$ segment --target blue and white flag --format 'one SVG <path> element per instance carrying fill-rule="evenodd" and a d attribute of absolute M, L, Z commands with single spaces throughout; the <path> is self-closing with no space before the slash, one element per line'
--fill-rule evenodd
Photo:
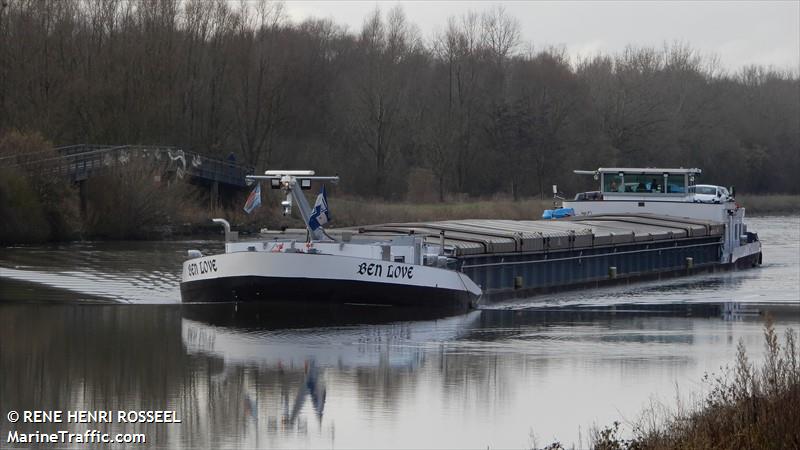
<path fill-rule="evenodd" d="M 243 209 L 246 213 L 250 214 L 254 209 L 258 208 L 261 204 L 261 192 L 260 183 L 258 183 L 248 197 Z"/>
<path fill-rule="evenodd" d="M 312 213 L 309 219 L 309 227 L 313 232 L 323 225 L 331 221 L 331 217 L 328 208 L 328 203 L 324 184 L 317 198 Z"/>

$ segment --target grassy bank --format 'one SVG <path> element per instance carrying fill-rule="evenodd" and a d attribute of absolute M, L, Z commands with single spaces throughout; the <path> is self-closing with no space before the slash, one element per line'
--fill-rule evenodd
<path fill-rule="evenodd" d="M 527 198 L 515 201 L 509 197 L 499 196 L 492 198 L 451 198 L 444 202 L 429 203 L 417 202 L 392 202 L 341 195 L 332 195 L 328 198 L 333 219 L 331 226 L 337 228 L 382 223 L 466 219 L 489 219 L 534 220 L 541 218 L 543 210 L 554 207 L 551 199 Z M 278 191 L 262 190 L 262 206 L 250 215 L 245 213 L 237 202 L 217 212 L 213 216 L 227 218 L 235 228 L 241 231 L 256 232 L 263 227 L 274 229 L 285 227 L 302 228 L 303 224 L 296 211 L 291 218 L 282 216 L 278 205 L 282 198 Z M 745 196 L 748 215 L 771 214 L 800 214 L 800 196 L 784 195 Z M 211 212 L 205 207 L 207 199 L 184 202 L 177 208 L 182 226 L 171 229 L 184 233 L 218 231 L 218 227 L 210 224 Z M 310 204 L 314 203 L 314 194 L 308 194 Z M 239 203 L 244 201 L 244 195 Z"/>
<path fill-rule="evenodd" d="M 632 424 L 634 437 L 625 440 L 619 436 L 619 422 L 594 433 L 592 446 L 597 449 L 708 449 L 715 448 L 738 449 L 769 449 L 800 448 L 800 354 L 796 333 L 791 329 L 786 332 L 782 345 L 769 317 L 765 323 L 764 336 L 766 351 L 764 359 L 759 366 L 752 365 L 740 341 L 736 365 L 719 376 L 707 376 L 705 380 L 710 389 L 705 398 L 688 408 L 669 411 L 659 405 L 644 411 L 639 420 Z"/>
<path fill-rule="evenodd" d="M 552 200 L 524 199 L 517 201 L 507 198 L 453 200 L 441 203 L 393 203 L 353 198 L 330 198 L 330 208 L 335 217 L 337 227 L 377 223 L 464 219 L 472 218 L 481 219 L 499 219 L 530 220 L 540 218 L 543 210 L 552 207 Z"/>
<path fill-rule="evenodd" d="M 385 202 L 371 199 L 363 199 L 348 197 L 330 198 L 330 205 L 336 221 L 334 225 L 338 227 L 377 223 L 413 221 L 463 219 L 469 218 L 492 219 L 533 220 L 541 218 L 542 210 L 554 207 L 551 199 L 528 198 L 515 201 L 510 198 L 499 196 L 491 199 L 453 199 L 440 203 Z M 750 195 L 744 194 L 739 197 L 739 204 L 747 208 L 748 215 L 790 214 L 800 214 L 800 195 L 778 194 Z"/>
<path fill-rule="evenodd" d="M 746 208 L 748 215 L 794 214 L 800 213 L 800 195 L 784 194 L 764 194 L 756 195 L 742 194 L 737 197 L 739 204 Z"/>

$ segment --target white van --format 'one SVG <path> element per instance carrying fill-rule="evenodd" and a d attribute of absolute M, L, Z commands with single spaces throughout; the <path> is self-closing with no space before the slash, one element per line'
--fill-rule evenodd
<path fill-rule="evenodd" d="M 699 184 L 697 185 L 693 185 L 688 187 L 689 198 L 696 203 L 720 203 L 732 200 L 730 193 L 727 188 L 721 186 L 711 185 Z"/>

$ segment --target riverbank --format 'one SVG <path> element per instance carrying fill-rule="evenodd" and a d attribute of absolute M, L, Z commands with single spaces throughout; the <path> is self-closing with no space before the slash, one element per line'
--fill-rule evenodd
<path fill-rule="evenodd" d="M 534 220 L 541 218 L 543 210 L 554 207 L 552 199 L 528 198 L 515 201 L 509 197 L 497 196 L 493 198 L 469 199 L 452 199 L 443 203 L 384 202 L 368 199 L 348 198 L 330 198 L 331 210 L 336 219 L 335 226 L 340 227 L 377 223 L 467 219 L 470 218 L 483 219 Z M 747 209 L 747 215 L 784 215 L 800 213 L 800 195 L 778 194 L 742 194 L 739 199 L 739 204 Z"/>
<path fill-rule="evenodd" d="M 263 192 L 262 206 L 249 216 L 239 206 L 246 194 L 213 212 L 208 209 L 208 198 L 202 191 L 182 182 L 166 186 L 154 184 L 150 173 L 143 169 L 133 174 L 110 176 L 93 182 L 104 187 L 94 189 L 83 215 L 80 211 L 77 189 L 64 183 L 55 186 L 35 187 L 26 181 L 27 177 L 5 171 L 0 184 L 0 211 L 5 219 L 0 228 L 0 244 L 12 244 L 107 239 L 121 240 L 160 239 L 188 236 L 212 236 L 219 233 L 219 228 L 210 222 L 211 217 L 225 217 L 241 234 L 256 233 L 263 228 L 275 229 L 304 226 L 299 218 L 282 216 L 278 208 L 278 194 L 268 191 Z M 430 203 L 408 202 L 391 202 L 336 194 L 329 199 L 334 228 L 380 223 L 467 219 L 537 220 L 544 210 L 553 207 L 553 199 L 527 198 L 516 200 L 503 196 L 488 198 L 453 197 L 443 202 Z M 800 195 L 777 194 L 759 195 L 741 194 L 738 203 L 747 208 L 748 216 L 800 214 Z"/>
<path fill-rule="evenodd" d="M 511 197 L 497 196 L 490 198 L 450 198 L 444 202 L 430 203 L 408 202 L 391 202 L 347 196 L 329 196 L 330 211 L 333 218 L 332 226 L 338 228 L 381 223 L 471 219 L 538 220 L 545 209 L 553 208 L 553 199 L 527 198 L 514 201 Z M 185 206 L 176 214 L 182 221 L 151 228 L 148 235 L 152 238 L 161 235 L 167 237 L 181 236 L 216 235 L 220 233 L 220 227 L 210 222 L 211 217 L 223 217 L 230 221 L 233 227 L 245 235 L 258 233 L 260 229 L 303 228 L 303 223 L 299 218 L 282 216 L 277 206 L 280 200 L 275 192 L 263 191 L 262 206 L 249 216 L 238 206 L 221 209 L 212 214 L 202 207 Z M 746 207 L 749 216 L 800 214 L 800 195 L 742 195 L 741 205 Z"/>
<path fill-rule="evenodd" d="M 640 419 L 632 424 L 633 436 L 630 440 L 619 436 L 619 422 L 594 433 L 592 447 L 596 449 L 640 449 L 759 448 L 800 448 L 800 375 L 800 349 L 797 344 L 797 333 L 791 328 L 786 331 L 782 345 L 769 316 L 764 327 L 764 343 L 766 351 L 764 360 L 757 366 L 750 362 L 742 342 L 739 342 L 735 366 L 718 375 L 706 375 L 703 381 L 710 388 L 707 396 L 691 408 L 664 412 L 663 406 L 654 406 L 642 413 Z"/>

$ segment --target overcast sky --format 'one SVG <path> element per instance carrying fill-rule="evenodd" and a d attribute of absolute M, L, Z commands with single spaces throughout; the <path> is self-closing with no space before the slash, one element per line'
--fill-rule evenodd
<path fill-rule="evenodd" d="M 524 40 L 533 43 L 535 50 L 553 45 L 565 47 L 571 56 L 620 52 L 626 45 L 659 47 L 665 42 L 681 41 L 705 54 L 717 54 L 723 67 L 733 71 L 750 63 L 800 72 L 800 0 L 787 1 L 723 1 L 701 2 L 661 1 L 611 1 L 607 2 L 585 1 L 558 2 L 540 1 L 500 1 L 508 13 L 519 20 Z M 459 16 L 471 10 L 480 12 L 490 8 L 494 2 L 480 1 L 290 1 L 285 4 L 292 20 L 299 21 L 309 17 L 330 18 L 354 32 L 360 29 L 365 16 L 379 6 L 384 12 L 400 2 L 409 19 L 419 27 L 424 38 L 429 39 L 444 27 L 449 16 Z"/>

